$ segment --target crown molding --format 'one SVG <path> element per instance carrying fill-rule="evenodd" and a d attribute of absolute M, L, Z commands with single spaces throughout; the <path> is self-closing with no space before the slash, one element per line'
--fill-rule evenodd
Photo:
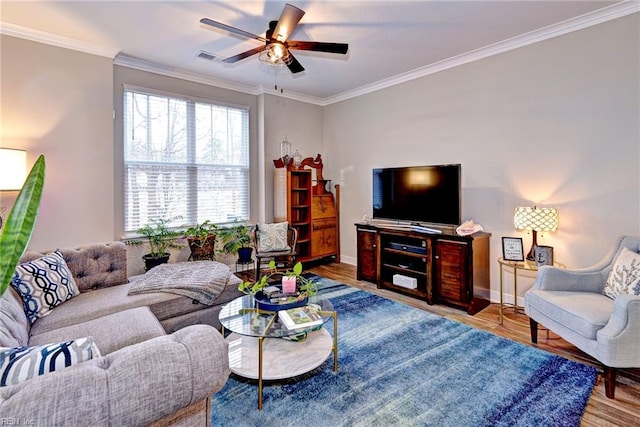
<path fill-rule="evenodd" d="M 206 75 L 164 65 L 155 63 L 126 55 L 120 54 L 114 58 L 114 64 L 125 67 L 181 79 L 226 89 L 257 96 L 262 93 L 261 85 L 248 85 L 227 80 L 219 79 Z"/>
<path fill-rule="evenodd" d="M 610 6 L 533 31 L 462 54 L 404 73 L 323 99 L 323 106 L 328 105 L 377 91 L 413 80 L 462 65 L 556 37 L 632 14 L 640 12 L 640 3 L 636 0 L 630 0 Z"/>
<path fill-rule="evenodd" d="M 5 22 L 0 21 L 0 34 L 11 36 L 41 43 L 82 52 L 94 55 L 105 57 L 112 59 L 118 54 L 119 50 L 118 48 L 96 44 L 66 37 Z"/>
<path fill-rule="evenodd" d="M 0 33 L 29 40 L 110 58 L 114 60 L 113 64 L 187 80 L 253 95 L 267 94 L 321 106 L 325 106 L 377 91 L 462 65 L 516 49 L 636 13 L 640 12 L 640 2 L 636 0 L 627 0 L 622 2 L 518 36 L 430 64 L 426 66 L 325 98 L 321 98 L 290 91 L 281 92 L 265 88 L 261 85 L 251 86 L 227 80 L 218 79 L 205 75 L 146 61 L 119 53 L 119 49 L 76 40 L 0 21 Z"/>

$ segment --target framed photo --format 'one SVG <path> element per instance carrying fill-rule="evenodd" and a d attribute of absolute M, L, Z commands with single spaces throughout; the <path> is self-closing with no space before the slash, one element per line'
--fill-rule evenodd
<path fill-rule="evenodd" d="M 553 247 L 549 246 L 536 246 L 534 250 L 534 254 L 536 265 L 538 267 L 546 265 L 554 265 Z"/>
<path fill-rule="evenodd" d="M 524 261 L 524 257 L 523 242 L 522 238 L 512 237 L 502 237 L 502 247 L 503 259 L 507 261 Z"/>

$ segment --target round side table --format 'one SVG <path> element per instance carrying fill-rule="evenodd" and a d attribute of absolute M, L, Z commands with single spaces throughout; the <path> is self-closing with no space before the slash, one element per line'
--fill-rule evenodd
<path fill-rule="evenodd" d="M 503 309 L 505 304 L 503 295 L 503 273 L 505 268 L 509 268 L 512 269 L 514 280 L 514 313 L 520 313 L 523 308 L 517 305 L 517 284 L 519 272 L 530 272 L 537 273 L 539 268 L 534 261 L 527 260 L 523 261 L 506 261 L 501 256 L 498 260 L 500 271 L 500 307 L 499 311 L 500 315 L 500 324 L 503 324 Z M 553 267 L 566 268 L 564 264 L 558 262 L 554 262 Z"/>

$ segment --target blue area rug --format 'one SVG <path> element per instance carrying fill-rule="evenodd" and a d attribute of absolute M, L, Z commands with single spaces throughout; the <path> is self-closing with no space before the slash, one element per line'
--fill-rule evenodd
<path fill-rule="evenodd" d="M 294 381 L 269 383 L 264 387 L 264 407 L 262 411 L 257 410 L 257 384 L 232 377 L 222 391 L 213 395 L 213 426 L 481 426 L 578 426 L 596 380 L 596 369 L 470 327 L 421 310 L 412 308 L 320 277 L 321 292 L 331 299 L 338 314 L 339 344 L 339 371 L 334 373 L 332 356 L 314 372 Z"/>

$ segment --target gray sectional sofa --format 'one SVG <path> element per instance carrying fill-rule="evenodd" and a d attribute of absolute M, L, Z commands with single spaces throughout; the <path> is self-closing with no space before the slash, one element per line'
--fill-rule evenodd
<path fill-rule="evenodd" d="M 238 296 L 236 276 L 230 275 L 229 282 L 212 306 L 196 303 L 191 299 L 170 293 L 151 293 L 127 296 L 131 283 L 127 277 L 126 247 L 121 241 L 60 250 L 81 293 L 66 301 L 29 326 L 19 295 L 11 288 L 0 298 L 0 347 L 33 346 L 92 336 L 102 356 L 57 371 L 30 379 L 18 384 L 0 387 L 0 412 L 2 418 L 41 425 L 136 425 L 210 425 L 211 411 L 210 396 L 224 386 L 229 374 L 227 344 L 218 331 L 218 312 L 223 304 Z M 34 260 L 44 254 L 27 251 L 22 261 Z"/>

